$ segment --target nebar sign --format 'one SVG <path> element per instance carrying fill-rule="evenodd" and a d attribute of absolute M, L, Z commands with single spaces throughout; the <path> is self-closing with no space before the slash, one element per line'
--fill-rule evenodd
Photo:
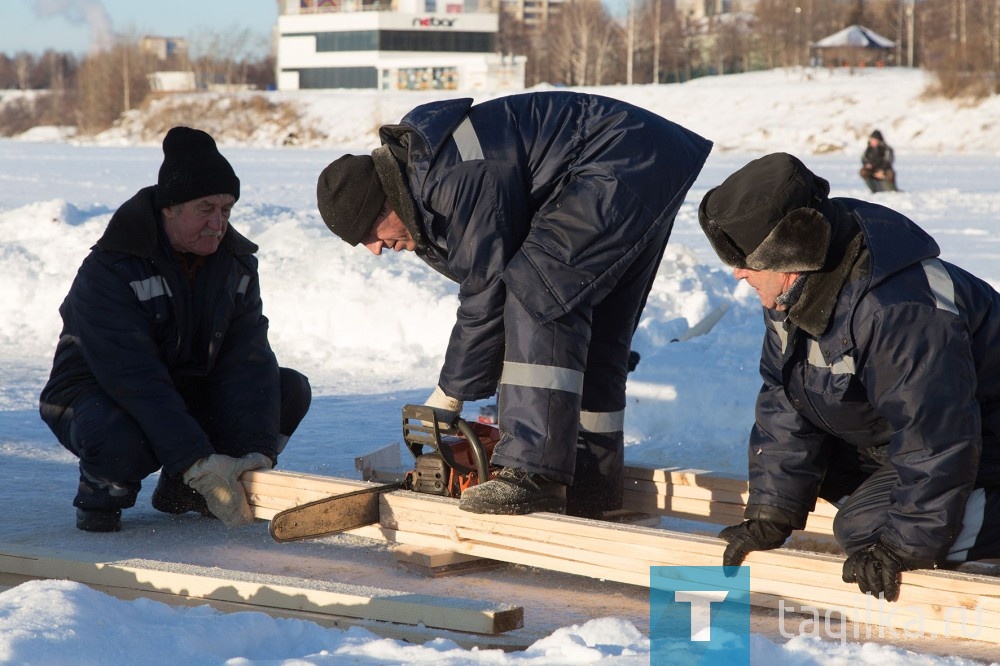
<path fill-rule="evenodd" d="M 452 19 L 433 17 L 418 18 L 413 19 L 412 25 L 423 27 L 453 27 L 457 19 Z"/>

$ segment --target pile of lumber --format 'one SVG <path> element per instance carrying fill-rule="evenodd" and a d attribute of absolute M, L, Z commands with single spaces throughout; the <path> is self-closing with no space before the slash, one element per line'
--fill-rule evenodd
<path fill-rule="evenodd" d="M 650 586 L 650 566 L 719 566 L 725 544 L 718 538 L 659 528 L 617 524 L 543 513 L 520 516 L 486 516 L 459 511 L 455 500 L 396 490 L 379 496 L 380 524 L 354 530 L 352 534 L 422 548 L 496 560 L 642 586 Z M 841 582 L 841 556 L 787 549 L 752 553 L 745 562 L 750 566 L 751 605 L 794 612 L 803 612 L 868 625 L 868 635 L 940 635 L 1000 643 L 1000 578 L 945 571 L 906 571 L 899 600 L 891 604 L 861 594 L 856 585 Z M 628 506 L 709 523 L 732 524 L 740 521 L 747 490 L 745 480 L 689 470 L 629 467 Z M 268 505 L 255 508 L 257 517 L 267 517 L 296 503 L 281 504 L 282 484 L 296 486 L 293 474 L 268 471 L 245 475 L 253 502 L 266 497 Z M 834 507 L 822 503 L 808 525 L 814 534 L 829 536 Z M 311 493 L 322 493 L 323 477 L 308 476 L 302 484 Z M 332 480 L 331 494 L 344 491 L 344 479 Z M 350 490 L 365 486 L 360 482 L 349 482 Z"/>
<path fill-rule="evenodd" d="M 12 585 L 34 578 L 72 579 L 123 598 L 148 597 L 175 604 L 208 603 L 221 610 L 262 610 L 276 616 L 298 617 L 337 627 L 364 626 L 384 636 L 416 641 L 444 635 L 460 645 L 522 649 L 526 646 L 522 607 L 484 601 L 434 597 L 288 577 L 261 578 L 248 573 L 140 560 L 111 560 L 79 553 L 29 552 L 0 547 L 0 585 Z M 649 572 L 656 566 L 720 566 L 725 544 L 717 537 L 663 528 L 583 519 L 545 513 L 516 516 L 488 516 L 459 511 L 456 500 L 399 490 L 370 495 L 375 524 L 352 530 L 350 534 L 394 544 L 408 562 L 456 570 L 474 562 L 503 562 L 645 587 L 658 584 Z M 854 621 L 855 638 L 889 637 L 923 638 L 941 636 L 1000 644 L 1000 577 L 945 571 L 905 571 L 899 600 L 891 604 L 861 594 L 855 585 L 841 582 L 842 556 L 787 548 L 753 553 L 745 560 L 750 569 L 750 605 L 813 617 L 814 622 Z M 735 524 L 741 520 L 747 496 L 746 480 L 695 470 L 630 466 L 626 473 L 626 509 L 711 524 Z M 324 498 L 373 487 L 367 482 L 282 471 L 257 470 L 242 476 L 256 518 L 269 520 L 281 511 Z M 807 534 L 829 542 L 835 508 L 821 501 L 808 521 Z"/>
<path fill-rule="evenodd" d="M 728 475 L 699 470 L 679 468 L 659 468 L 639 466 L 625 466 L 624 507 L 631 510 L 706 523 L 725 525 L 737 524 L 743 520 L 743 513 L 749 493 L 747 480 Z M 819 499 L 813 512 L 809 515 L 806 526 L 801 535 L 832 545 L 832 525 L 837 509 L 825 500 Z"/>

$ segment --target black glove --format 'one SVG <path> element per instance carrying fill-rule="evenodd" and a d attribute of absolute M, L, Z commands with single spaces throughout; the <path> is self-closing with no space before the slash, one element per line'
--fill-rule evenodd
<path fill-rule="evenodd" d="M 933 562 L 906 554 L 881 542 L 877 542 L 851 554 L 844 563 L 842 579 L 845 583 L 857 582 L 861 591 L 865 593 L 871 592 L 874 596 L 883 595 L 886 601 L 896 601 L 899 595 L 901 572 L 921 568 L 933 568 Z"/>
<path fill-rule="evenodd" d="M 779 548 L 791 534 L 794 529 L 789 525 L 769 520 L 756 519 L 758 520 L 747 520 L 740 524 L 726 527 L 719 533 L 719 537 L 725 540 L 728 544 L 723 556 L 723 566 L 740 566 L 747 555 L 753 551 Z"/>

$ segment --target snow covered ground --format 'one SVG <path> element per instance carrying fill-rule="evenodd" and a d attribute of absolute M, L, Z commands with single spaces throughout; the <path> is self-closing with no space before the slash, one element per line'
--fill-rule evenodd
<path fill-rule="evenodd" d="M 628 383 L 627 458 L 631 461 L 745 473 L 745 443 L 759 381 L 757 366 L 763 328 L 754 291 L 736 283 L 711 252 L 697 225 L 697 204 L 706 191 L 755 156 L 778 149 L 793 152 L 832 183 L 833 196 L 870 197 L 856 173 L 866 134 L 878 127 L 896 150 L 901 193 L 878 194 L 877 201 L 909 215 L 939 240 L 944 258 L 966 267 L 1000 289 L 1000 102 L 967 105 L 921 100 L 923 74 L 882 70 L 856 74 L 791 71 L 702 79 L 681 85 L 602 88 L 596 91 L 640 104 L 714 139 L 718 145 L 683 206 L 634 344 L 643 359 Z M 455 287 L 408 254 L 372 257 L 330 235 L 314 210 L 315 180 L 322 167 L 341 154 L 373 147 L 377 123 L 393 121 L 432 94 L 288 93 L 328 139 L 323 146 L 276 148 L 285 136 L 261 131 L 238 144 L 215 131 L 244 185 L 231 222 L 260 245 L 261 278 L 273 345 L 281 363 L 307 373 L 314 387 L 314 405 L 280 461 L 284 469 L 354 477 L 353 457 L 398 439 L 400 405 L 424 400 L 435 382 L 456 306 Z M 214 521 L 158 514 L 149 505 L 150 479 L 117 535 L 91 535 L 75 530 L 71 502 L 76 486 L 76 463 L 38 419 L 36 406 L 59 331 L 58 307 L 81 261 L 118 205 L 155 178 L 162 157 L 158 143 L 143 136 L 137 117 L 88 144 L 45 141 L 59 132 L 38 130 L 21 140 L 0 140 L 0 515 L 0 544 L 61 547 L 133 557 L 169 557 L 203 565 L 255 566 L 309 576 L 316 564 L 300 554 L 338 545 L 265 546 L 266 532 L 260 524 L 228 532 Z M 346 632 L 256 613 L 220 614 L 208 608 L 174 608 L 149 600 L 122 601 L 76 583 L 35 581 L 0 592 L 0 664 L 326 664 L 357 663 L 514 664 L 647 663 L 649 620 L 626 601 L 595 619 L 557 629 L 523 653 L 463 649 L 448 641 L 413 646 L 353 629 Z M 911 654 L 898 647 L 797 637 L 781 645 L 759 634 L 753 641 L 754 663 L 823 664 L 960 664 L 961 658 Z M 710 334 L 677 344 L 669 341 L 724 302 L 730 310 Z M 397 590 L 406 580 L 389 572 L 384 586 Z M 516 577 L 508 572 L 510 599 L 516 601 Z M 356 557 L 375 557 L 361 547 Z"/>

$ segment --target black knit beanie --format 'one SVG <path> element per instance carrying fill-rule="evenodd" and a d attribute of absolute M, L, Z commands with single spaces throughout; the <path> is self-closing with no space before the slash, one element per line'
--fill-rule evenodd
<path fill-rule="evenodd" d="M 331 231 L 353 246 L 357 245 L 368 233 L 381 211 L 386 195 L 376 173 L 374 161 L 371 156 L 344 155 L 328 165 L 319 176 L 317 186 L 317 206 L 322 218 Z"/>
<path fill-rule="evenodd" d="M 723 262 L 732 267 L 781 272 L 801 272 L 818 271 L 824 266 L 832 232 L 830 223 L 821 211 L 827 207 L 829 183 L 810 172 L 800 160 L 786 153 L 774 153 L 753 161 L 731 175 L 719 186 L 708 191 L 699 207 L 699 221 L 714 250 Z"/>
<path fill-rule="evenodd" d="M 169 130 L 163 141 L 164 160 L 160 168 L 158 181 L 155 191 L 155 206 L 162 208 L 204 197 L 219 194 L 232 194 L 238 201 L 240 194 L 240 182 L 229 162 L 220 153 L 213 138 L 202 130 L 179 126 Z"/>

